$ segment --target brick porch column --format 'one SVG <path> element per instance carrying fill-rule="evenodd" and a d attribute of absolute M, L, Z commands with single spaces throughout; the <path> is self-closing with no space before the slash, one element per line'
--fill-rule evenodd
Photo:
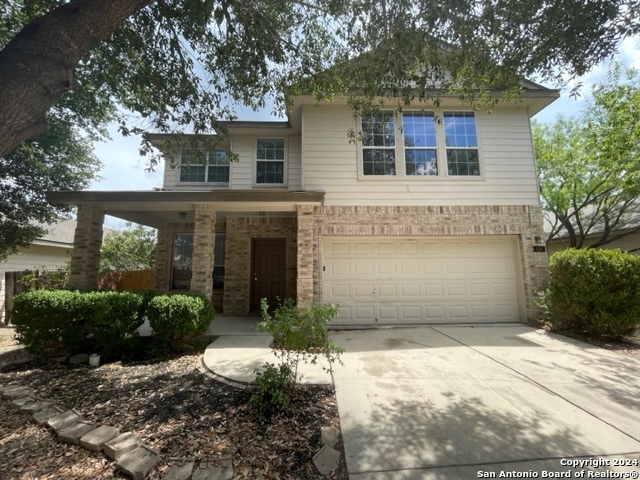
<path fill-rule="evenodd" d="M 215 207 L 210 204 L 195 204 L 195 214 L 194 237 L 192 267 L 191 292 L 201 294 L 210 300 L 212 297 L 212 276 L 214 265 L 214 252 L 215 234 L 216 214 Z"/>
<path fill-rule="evenodd" d="M 83 204 L 78 206 L 77 215 L 77 224 L 74 239 L 74 247 L 71 255 L 69 287 L 84 290 L 95 289 L 97 286 L 100 258 L 100 251 L 102 242 L 103 232 L 104 212 L 96 206 Z"/>
<path fill-rule="evenodd" d="M 298 205 L 297 210 L 297 304 L 302 307 L 307 307 L 312 303 L 313 299 L 313 233 L 314 225 L 313 206 L 305 205 Z"/>

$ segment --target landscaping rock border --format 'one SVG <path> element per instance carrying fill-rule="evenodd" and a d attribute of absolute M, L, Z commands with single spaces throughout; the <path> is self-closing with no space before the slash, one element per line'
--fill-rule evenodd
<path fill-rule="evenodd" d="M 17 385 L 0 386 L 0 397 L 11 403 L 12 407 L 23 413 L 29 413 L 36 424 L 49 427 L 56 435 L 58 441 L 79 445 L 88 451 L 100 451 L 115 462 L 116 469 L 135 480 L 144 480 L 152 468 L 162 460 L 162 456 L 152 448 L 143 444 L 137 436 L 131 432 L 120 433 L 118 428 L 106 425 L 97 426 L 83 418 L 80 413 L 72 409 L 65 409 L 51 401 L 35 397 L 33 389 Z M 194 458 L 184 462 L 174 458 L 169 459 L 170 468 L 164 478 L 169 479 L 202 479 L 215 478 L 221 480 L 231 480 L 234 473 L 231 457 L 226 457 L 220 462 L 206 457 L 198 462 Z"/>

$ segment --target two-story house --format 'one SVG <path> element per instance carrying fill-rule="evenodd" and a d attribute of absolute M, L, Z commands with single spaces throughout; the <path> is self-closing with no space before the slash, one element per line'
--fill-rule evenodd
<path fill-rule="evenodd" d="M 556 99 L 559 93 L 526 81 L 520 102 L 496 106 L 491 113 L 464 108 L 455 97 L 443 97 L 438 109 L 416 102 L 398 114 L 391 109 L 355 118 L 345 100 L 319 104 L 309 96 L 298 96 L 286 122 L 237 121 L 227 124 L 229 135 L 215 151 L 189 148 L 189 142 L 173 150 L 173 162 L 166 161 L 163 186 L 159 191 L 129 192 L 62 192 L 49 194 L 50 201 L 78 205 L 78 226 L 72 260 L 72 285 L 82 288 L 95 286 L 104 213 L 158 228 L 155 287 L 158 292 L 198 292 L 212 298 L 218 310 L 227 315 L 245 315 L 259 310 L 260 299 L 295 298 L 302 306 L 312 301 L 338 303 L 341 311 L 335 323 L 356 325 L 383 324 L 510 322 L 533 320 L 536 314 L 535 293 L 545 284 L 547 260 L 529 118 Z M 152 134 L 151 141 L 161 144 L 170 137 Z M 349 132 L 363 132 L 354 140 L 349 138 Z M 228 152 L 233 152 L 237 161 L 228 162 Z"/>

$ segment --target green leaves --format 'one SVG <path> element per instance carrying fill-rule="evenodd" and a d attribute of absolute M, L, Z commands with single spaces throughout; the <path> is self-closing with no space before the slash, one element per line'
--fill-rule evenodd
<path fill-rule="evenodd" d="M 26 142 L 4 157 L 0 157 L 0 260 L 13 253 L 21 246 L 26 246 L 44 233 L 44 229 L 37 223 L 52 223 L 70 210 L 68 207 L 52 206 L 45 200 L 46 191 L 85 189 L 96 178 L 101 162 L 93 155 L 91 143 L 87 139 L 80 135 L 70 122 L 51 117 L 49 133 L 37 141 Z"/>
<path fill-rule="evenodd" d="M 155 229 L 139 225 L 134 226 L 130 223 L 127 223 L 126 229 L 120 231 L 116 230 L 108 232 L 104 238 L 101 250 L 100 267 L 101 272 L 119 272 L 135 270 L 149 269 L 154 266 L 155 256 L 156 233 Z"/>
<path fill-rule="evenodd" d="M 550 278 L 549 286 L 544 295 L 542 306 L 547 314 L 546 320 L 556 330 L 588 335 L 593 338 L 606 337 L 622 337 L 632 333 L 640 324 L 640 257 L 615 250 L 583 250 L 567 249 L 551 256 L 549 268 Z"/>
<path fill-rule="evenodd" d="M 590 246 L 595 247 L 607 244 L 627 233 L 618 233 L 618 229 L 631 228 L 630 233 L 638 226 L 628 225 L 627 221 L 633 212 L 640 208 L 640 124 L 640 76 L 633 70 L 623 70 L 619 66 L 612 69 L 611 83 L 596 85 L 593 89 L 593 97 L 578 118 L 559 118 L 551 125 L 534 123 L 533 132 L 542 202 L 552 228 L 549 239 L 562 235 L 568 235 L 570 246 L 583 248 L 587 235 L 596 235 Z"/>

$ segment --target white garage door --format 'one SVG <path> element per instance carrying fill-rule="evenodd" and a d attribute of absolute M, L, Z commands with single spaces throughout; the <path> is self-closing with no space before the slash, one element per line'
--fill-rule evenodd
<path fill-rule="evenodd" d="M 333 321 L 337 324 L 400 324 L 423 323 L 486 323 L 519 321 L 518 290 L 515 238 L 508 236 L 492 237 L 325 237 L 323 247 L 323 301 L 340 304 L 340 316 Z"/>

